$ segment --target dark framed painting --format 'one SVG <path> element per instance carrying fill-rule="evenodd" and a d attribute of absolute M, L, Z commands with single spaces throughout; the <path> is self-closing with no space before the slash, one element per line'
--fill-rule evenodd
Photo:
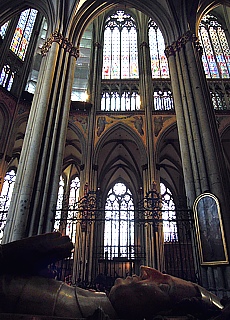
<path fill-rule="evenodd" d="M 224 233 L 221 215 L 219 202 L 216 196 L 210 193 L 203 193 L 197 197 L 194 203 L 194 210 L 196 231 L 198 243 L 198 247 L 200 256 L 201 264 L 204 265 L 210 265 L 227 264 L 229 263 Z"/>

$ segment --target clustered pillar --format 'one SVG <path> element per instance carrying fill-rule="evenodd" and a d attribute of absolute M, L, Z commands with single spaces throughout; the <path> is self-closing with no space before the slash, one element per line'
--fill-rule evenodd
<path fill-rule="evenodd" d="M 68 120 L 74 65 L 78 54 L 76 48 L 58 32 L 54 32 L 45 44 L 42 51 L 43 55 L 42 64 L 27 126 L 15 184 L 14 192 L 9 210 L 3 242 L 7 242 L 19 239 L 36 234 L 47 232 L 52 230 L 54 211 L 56 204 L 59 181 L 61 172 Z M 69 75 L 63 78 L 63 74 Z"/>
<path fill-rule="evenodd" d="M 190 32 L 188 32 L 170 46 L 166 48 L 166 52 L 169 63 L 172 87 L 176 114 L 182 161 L 188 206 L 192 209 L 196 197 L 205 192 L 210 192 L 217 196 L 220 202 L 222 219 L 227 221 L 227 197 L 229 197 L 229 190 L 224 171 L 224 159 L 222 158 L 221 145 L 220 141 L 212 103 L 201 61 L 201 51 L 197 38 Z M 202 284 L 211 290 L 218 292 L 226 289 L 223 284 L 228 282 L 229 267 L 214 266 L 202 266 L 201 273 Z M 229 234 L 229 223 L 224 221 L 225 229 L 225 235 Z M 215 279 L 219 279 L 217 283 Z"/>

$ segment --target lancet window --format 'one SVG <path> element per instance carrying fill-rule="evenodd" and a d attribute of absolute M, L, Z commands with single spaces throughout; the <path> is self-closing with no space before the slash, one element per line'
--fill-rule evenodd
<path fill-rule="evenodd" d="M 10 203 L 12 196 L 14 186 L 16 177 L 16 172 L 13 168 L 12 170 L 8 171 L 5 176 L 3 185 L 0 197 L 0 241 L 2 239 L 8 211 L 10 204 Z"/>
<path fill-rule="evenodd" d="M 165 45 L 163 36 L 157 24 L 151 19 L 150 18 L 148 31 L 149 39 L 149 45 L 150 49 L 151 63 L 152 77 L 155 78 L 169 78 L 169 73 L 168 62 L 164 52 L 165 50 Z"/>
<path fill-rule="evenodd" d="M 199 36 L 203 50 L 203 54 L 202 59 L 205 72 L 207 78 L 230 78 L 230 50 L 225 31 L 221 24 L 218 22 L 216 17 L 208 14 L 202 20 L 199 27 Z"/>
<path fill-rule="evenodd" d="M 0 26 L 0 36 L 3 40 L 5 38 L 8 26 L 9 26 L 9 21 L 4 24 L 5 25 Z"/>
<path fill-rule="evenodd" d="M 54 230 L 59 230 L 63 235 L 67 235 L 71 238 L 73 242 L 75 242 L 76 230 L 76 220 L 78 212 L 77 211 L 78 208 L 77 203 L 79 197 L 80 183 L 79 177 L 76 177 L 71 180 L 69 186 L 67 185 L 68 180 L 61 176 L 60 178 L 59 185 L 58 198 L 56 208 L 55 218 L 54 225 Z"/>
<path fill-rule="evenodd" d="M 28 46 L 31 36 L 35 21 L 37 13 L 37 10 L 33 9 L 28 9 L 24 11 L 23 11 L 20 16 L 17 27 L 16 27 L 15 31 L 11 44 L 10 49 L 21 59 L 24 61 Z"/>
<path fill-rule="evenodd" d="M 127 86 L 127 82 L 124 82 L 125 79 L 139 79 L 138 58 L 136 23 L 132 16 L 123 10 L 118 10 L 110 15 L 105 22 L 104 37 L 103 60 L 102 79 L 102 97 L 101 110 L 106 111 L 125 111 L 138 110 L 140 107 L 140 99 L 137 85 L 131 82 Z M 110 83 L 103 81 L 103 80 L 110 80 Z M 124 80 L 119 83 L 115 80 Z"/>
<path fill-rule="evenodd" d="M 10 65 L 6 64 L 8 65 L 4 65 L 2 71 L 0 75 L 0 85 L 1 85 L 7 89 L 9 91 L 11 90 L 15 75 L 15 71 L 12 70 L 10 66 Z"/>
<path fill-rule="evenodd" d="M 35 52 L 32 63 L 31 67 L 25 88 L 25 91 L 27 91 L 30 93 L 34 94 L 37 82 L 38 76 L 39 71 L 41 62 L 41 50 L 44 43 L 46 39 L 47 35 L 47 22 L 45 18 L 44 17 L 42 23 L 37 42 Z"/>
<path fill-rule="evenodd" d="M 172 242 L 178 241 L 178 236 L 176 219 L 175 204 L 173 198 L 172 193 L 169 188 L 164 185 L 166 184 L 160 183 L 160 189 L 162 200 L 162 214 L 163 226 L 164 238 L 164 242 Z"/>
<path fill-rule="evenodd" d="M 131 15 L 122 10 L 118 10 L 107 19 L 105 23 L 104 39 L 103 62 L 103 79 L 115 79 L 134 78 L 138 78 L 138 65 L 137 42 L 137 38 L 136 25 L 134 20 Z"/>
<path fill-rule="evenodd" d="M 124 183 L 119 182 L 114 185 L 109 191 L 107 197 L 105 207 L 105 220 L 104 243 L 104 252 L 108 259 L 112 259 L 116 257 L 123 258 L 134 258 L 134 206 L 132 194 L 131 192 Z"/>
<path fill-rule="evenodd" d="M 32 47 L 35 41 L 30 42 L 33 32 L 34 28 L 40 27 L 41 16 L 39 15 L 37 10 L 33 9 L 27 9 L 22 12 L 0 27 L 1 46 L 3 54 L 0 66 L 0 85 L 10 91 L 16 96 L 20 94 L 23 89 L 23 84 L 24 86 L 26 80 L 22 79 L 27 77 L 28 69 L 28 65 L 26 62 L 29 45 L 31 45 L 31 50 L 33 50 Z M 11 39 L 11 42 L 5 41 L 5 38 Z M 36 34 L 33 36 L 36 38 Z"/>

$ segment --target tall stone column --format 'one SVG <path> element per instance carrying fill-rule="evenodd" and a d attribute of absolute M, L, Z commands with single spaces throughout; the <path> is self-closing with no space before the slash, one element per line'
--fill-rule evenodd
<path fill-rule="evenodd" d="M 74 68 L 77 55 L 76 49 L 60 34 L 55 31 L 44 45 L 43 50 L 43 57 L 37 85 L 32 104 L 27 126 L 14 189 L 8 215 L 4 237 L 4 242 L 13 241 L 28 236 L 45 232 L 52 230 L 53 220 L 55 213 L 53 209 L 56 207 L 57 196 L 65 143 L 68 120 Z"/>
<path fill-rule="evenodd" d="M 225 176 L 225 164 L 213 107 L 204 72 L 200 54 L 200 47 L 194 35 L 188 32 L 177 41 L 165 50 L 169 60 L 170 71 L 177 121 L 181 152 L 185 184 L 186 192 L 188 200 L 188 205 L 192 208 L 195 198 L 206 191 L 212 193 L 220 200 L 222 220 L 224 220 L 225 236 L 228 236 L 229 232 L 228 209 L 229 188 Z M 202 267 L 201 270 L 203 284 L 207 287 L 216 290 L 229 290 L 227 282 L 228 272 L 228 267 L 215 266 L 211 267 Z M 219 283 L 226 283 L 226 288 L 219 288 Z M 216 282 L 216 279 L 224 280 Z"/>
<path fill-rule="evenodd" d="M 97 110 L 101 105 L 101 70 L 100 66 L 102 65 L 102 32 L 103 18 L 99 17 L 94 22 L 94 29 L 95 27 L 92 52 L 91 56 L 89 85 L 88 89 L 89 101 L 93 105 L 89 113 L 87 145 L 85 157 L 85 165 L 82 174 L 81 184 L 87 189 L 84 195 L 87 196 L 87 192 L 97 191 L 97 172 L 95 169 L 94 157 L 95 135 L 97 125 L 96 124 L 96 118 Z M 79 280 L 89 282 L 91 281 L 91 275 L 96 272 L 96 268 L 95 261 L 93 261 L 93 253 L 95 237 L 95 228 L 94 223 L 89 224 L 88 221 L 83 229 L 81 223 L 77 227 L 78 236 L 76 240 L 74 259 L 74 264 L 76 267 L 73 273 L 73 283 L 75 283 Z M 90 210 L 89 215 L 94 214 Z M 88 201 L 90 196 L 88 193 Z"/>
<path fill-rule="evenodd" d="M 154 108 L 153 101 L 153 89 L 151 65 L 150 52 L 148 41 L 148 23 L 149 19 L 141 13 L 138 13 L 139 21 L 139 37 L 140 45 L 139 50 L 140 68 L 139 72 L 140 82 L 140 89 L 141 105 L 145 112 L 145 125 L 146 147 L 148 157 L 147 161 L 148 161 L 145 175 L 143 175 L 143 180 L 144 196 L 151 190 L 153 190 L 153 185 L 154 183 L 154 188 L 159 187 L 159 178 L 157 175 L 154 139 L 154 133 L 153 112 Z M 158 226 L 154 226 L 150 223 L 147 222 L 144 229 L 145 239 L 146 263 L 150 266 L 161 269 L 162 265 L 162 251 L 163 245 Z M 146 221 L 149 219 L 146 216 Z M 158 181 L 157 185 L 155 181 Z"/>

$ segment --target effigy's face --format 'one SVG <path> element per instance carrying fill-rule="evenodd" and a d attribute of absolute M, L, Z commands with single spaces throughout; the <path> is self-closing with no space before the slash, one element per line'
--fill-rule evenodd
<path fill-rule="evenodd" d="M 165 274 L 163 274 L 155 269 L 148 267 L 142 266 L 140 276 L 135 275 L 131 277 L 130 276 L 125 279 L 116 279 L 115 283 L 110 292 L 109 298 L 113 305 L 119 316 L 129 319 L 143 319 L 144 317 L 148 318 L 171 309 L 175 304 L 185 298 L 195 297 L 197 293 L 195 286 L 190 282 Z"/>

